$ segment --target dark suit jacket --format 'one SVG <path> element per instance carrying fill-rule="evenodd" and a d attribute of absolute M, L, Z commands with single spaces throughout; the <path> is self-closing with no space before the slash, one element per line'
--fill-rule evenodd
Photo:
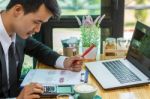
<path fill-rule="evenodd" d="M 18 77 L 18 81 L 19 80 L 21 72 L 22 66 L 24 59 L 24 54 L 26 54 L 34 57 L 38 59 L 39 61 L 44 63 L 45 64 L 52 66 L 54 66 L 57 59 L 60 55 L 53 51 L 52 50 L 41 43 L 37 41 L 31 37 L 27 38 L 29 39 L 24 40 L 17 36 L 16 39 L 16 47 L 19 58 L 19 62 L 17 70 Z M 0 45 L 0 98 L 3 97 L 15 97 L 13 96 L 9 96 L 5 95 L 4 91 L 3 90 L 2 78 L 5 78 L 3 74 L 2 76 L 2 73 L 4 70 L 3 66 L 6 67 L 5 59 L 4 57 L 3 50 L 1 44 Z M 16 91 L 16 89 L 13 90 Z"/>

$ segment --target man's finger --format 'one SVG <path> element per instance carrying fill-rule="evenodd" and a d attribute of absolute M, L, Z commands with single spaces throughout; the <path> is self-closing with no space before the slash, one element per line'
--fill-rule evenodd
<path fill-rule="evenodd" d="M 31 83 L 31 87 L 34 88 L 43 89 L 43 86 L 41 84 L 35 83 Z"/>
<path fill-rule="evenodd" d="M 35 88 L 44 89 L 42 85 L 37 83 L 35 84 Z"/>
<path fill-rule="evenodd" d="M 44 91 L 40 89 L 34 88 L 32 89 L 32 93 L 35 93 L 42 94 Z"/>
<path fill-rule="evenodd" d="M 82 59 L 81 61 L 77 61 L 76 64 L 80 65 L 84 64 L 83 63 Z"/>
<path fill-rule="evenodd" d="M 80 65 L 77 64 L 76 65 L 72 65 L 72 68 L 82 68 L 82 65 L 78 64 Z"/>
<path fill-rule="evenodd" d="M 40 97 L 41 96 L 37 94 L 33 94 L 29 96 L 29 99 L 39 99 Z"/>
<path fill-rule="evenodd" d="M 82 60 L 83 58 L 78 56 L 75 56 L 71 57 L 71 60 Z"/>
<path fill-rule="evenodd" d="M 73 68 L 72 72 L 73 71 L 77 72 L 81 71 L 81 68 Z"/>
<path fill-rule="evenodd" d="M 75 68 L 71 67 L 70 70 L 73 71 L 74 71 L 78 72 L 82 70 L 82 68 L 78 67 Z"/>

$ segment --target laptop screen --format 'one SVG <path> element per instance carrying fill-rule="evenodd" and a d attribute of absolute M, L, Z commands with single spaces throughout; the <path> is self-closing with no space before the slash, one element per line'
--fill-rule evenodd
<path fill-rule="evenodd" d="M 147 26 L 139 22 L 137 22 L 134 32 L 131 42 L 127 56 L 127 59 L 136 66 L 139 67 L 140 71 L 141 69 L 144 70 L 146 73 L 146 71 L 149 72 L 150 75 L 150 27 Z"/>

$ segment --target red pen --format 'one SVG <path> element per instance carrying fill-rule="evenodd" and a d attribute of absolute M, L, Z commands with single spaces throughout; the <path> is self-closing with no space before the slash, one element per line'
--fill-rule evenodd
<path fill-rule="evenodd" d="M 88 54 L 95 46 L 94 44 L 91 44 L 91 46 L 83 52 L 82 56 L 80 56 L 84 58 L 84 56 Z M 76 60 L 72 63 L 74 64 L 79 60 Z"/>
<path fill-rule="evenodd" d="M 83 57 L 89 53 L 95 46 L 93 43 L 89 48 L 85 50 L 81 57 Z"/>

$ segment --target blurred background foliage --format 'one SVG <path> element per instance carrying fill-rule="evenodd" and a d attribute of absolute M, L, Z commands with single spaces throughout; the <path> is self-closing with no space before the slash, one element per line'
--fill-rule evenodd
<path fill-rule="evenodd" d="M 148 15 L 148 14 L 147 10 L 135 10 L 135 18 L 140 21 L 143 22 L 145 22 Z M 136 0 L 136 4 L 139 5 L 140 4 L 144 4 L 148 3 L 147 0 Z"/>

